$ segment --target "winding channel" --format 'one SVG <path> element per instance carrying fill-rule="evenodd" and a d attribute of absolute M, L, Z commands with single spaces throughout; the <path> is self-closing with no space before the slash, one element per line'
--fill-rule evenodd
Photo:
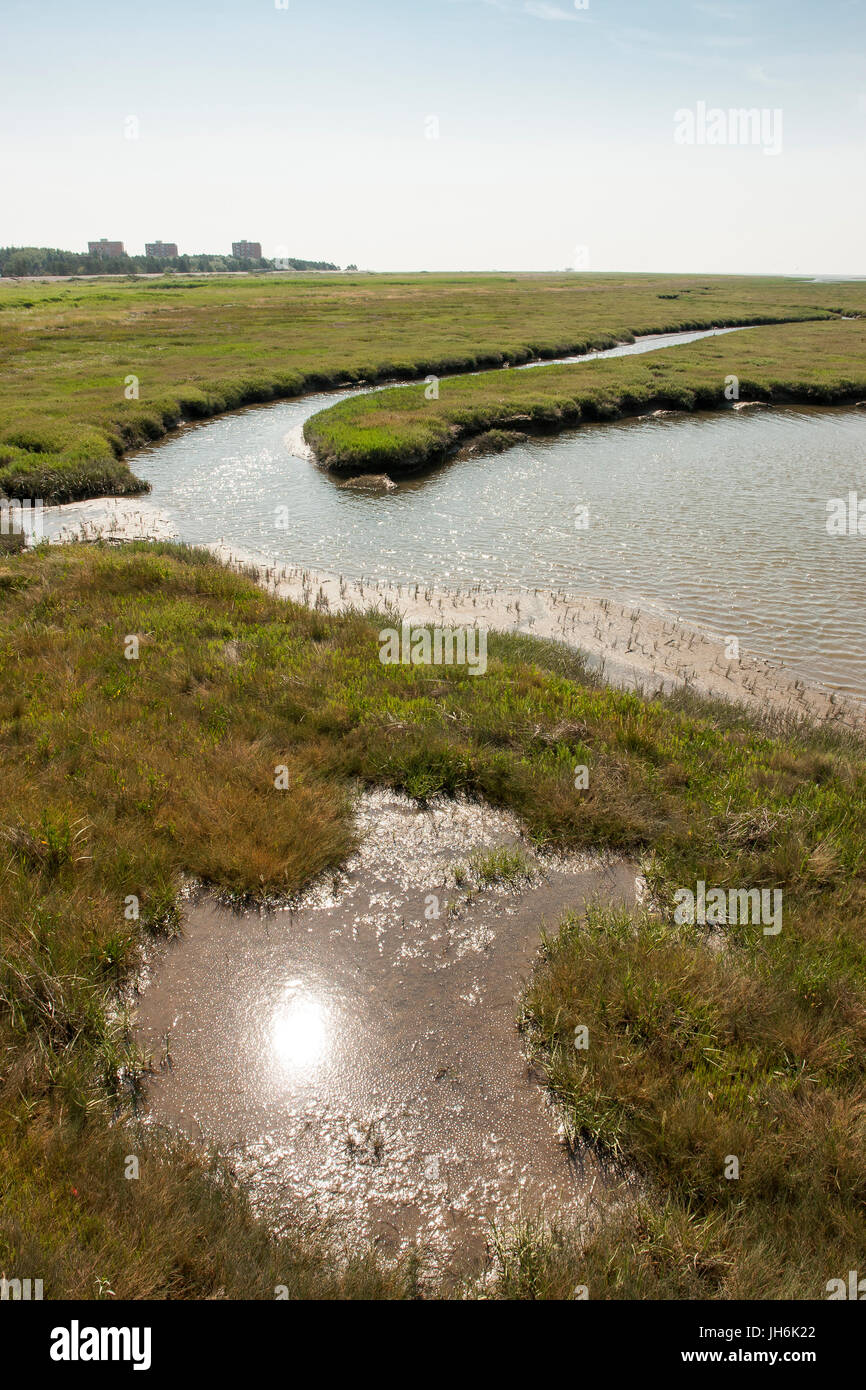
<path fill-rule="evenodd" d="M 237 552 L 330 574 L 450 589 L 543 589 L 613 598 L 722 634 L 735 633 L 745 648 L 783 664 L 836 692 L 866 695 L 866 537 L 828 535 L 827 503 L 857 493 L 866 499 L 866 410 L 796 407 L 643 417 L 581 427 L 520 444 L 501 455 L 475 455 L 402 480 L 385 495 L 345 488 L 311 461 L 302 440 L 303 424 L 313 414 L 357 392 L 348 389 L 256 406 L 182 429 L 131 457 L 131 467 L 152 485 L 145 505 L 165 515 L 180 538 L 199 545 L 221 540 Z M 660 335 L 572 361 L 647 352 L 711 335 L 696 333 Z M 586 507 L 590 525 L 577 530 L 575 522 L 580 507 Z"/>

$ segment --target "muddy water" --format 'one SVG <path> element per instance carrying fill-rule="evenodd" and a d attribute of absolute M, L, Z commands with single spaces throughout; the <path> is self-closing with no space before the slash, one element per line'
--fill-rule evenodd
<path fill-rule="evenodd" d="M 545 861 L 526 885 L 472 890 L 454 871 L 475 850 L 521 843 L 513 817 L 467 802 L 443 802 L 423 811 L 399 795 L 380 791 L 363 796 L 359 806 L 360 850 L 337 879 L 316 885 L 292 909 L 239 916 L 206 899 L 190 910 L 185 937 L 168 949 L 140 999 L 138 1038 L 155 1060 L 148 1098 L 154 1117 L 228 1149 L 252 1184 L 255 1203 L 275 1224 L 300 1207 L 335 1220 L 338 1232 L 354 1243 L 377 1240 L 394 1249 L 419 1240 L 440 1257 L 482 1255 L 493 1224 L 540 1212 L 581 1222 L 602 1194 L 609 1205 L 624 1180 L 589 1152 L 574 1157 L 560 1139 L 561 1120 L 522 1052 L 516 1025 L 516 1000 L 538 948 L 542 923 L 555 927 L 563 910 L 597 899 L 632 902 L 636 891 L 635 867 L 622 861 L 585 855 Z"/>

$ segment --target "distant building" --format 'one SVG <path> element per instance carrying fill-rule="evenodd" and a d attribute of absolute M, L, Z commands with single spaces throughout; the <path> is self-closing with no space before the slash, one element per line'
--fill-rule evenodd
<path fill-rule="evenodd" d="M 237 259 L 259 260 L 262 259 L 262 251 L 261 244 L 256 242 L 240 241 L 232 244 L 232 255 Z"/>
<path fill-rule="evenodd" d="M 178 248 L 176 243 L 165 243 L 161 241 L 145 244 L 145 253 L 148 258 L 161 259 L 176 259 L 178 256 Z"/>
<path fill-rule="evenodd" d="M 88 254 L 105 259 L 121 258 L 125 253 L 123 243 L 118 241 L 109 241 L 103 237 L 98 241 L 88 241 Z"/>

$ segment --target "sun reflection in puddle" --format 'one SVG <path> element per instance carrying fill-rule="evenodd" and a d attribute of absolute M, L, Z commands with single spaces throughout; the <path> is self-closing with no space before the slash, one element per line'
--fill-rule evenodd
<path fill-rule="evenodd" d="M 328 1011 L 316 996 L 304 990 L 299 982 L 291 982 L 271 1019 L 270 1038 L 272 1056 L 285 1068 L 299 1070 L 314 1067 L 324 1059 L 331 1043 Z"/>

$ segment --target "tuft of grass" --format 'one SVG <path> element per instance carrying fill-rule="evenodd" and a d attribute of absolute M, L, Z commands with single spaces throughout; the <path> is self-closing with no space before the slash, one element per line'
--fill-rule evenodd
<path fill-rule="evenodd" d="M 531 878 L 535 871 L 531 862 L 520 848 L 497 847 L 486 851 L 477 851 L 470 855 L 467 867 L 461 871 L 464 881 L 472 881 L 476 887 L 481 888 L 502 885 L 513 887 Z"/>

